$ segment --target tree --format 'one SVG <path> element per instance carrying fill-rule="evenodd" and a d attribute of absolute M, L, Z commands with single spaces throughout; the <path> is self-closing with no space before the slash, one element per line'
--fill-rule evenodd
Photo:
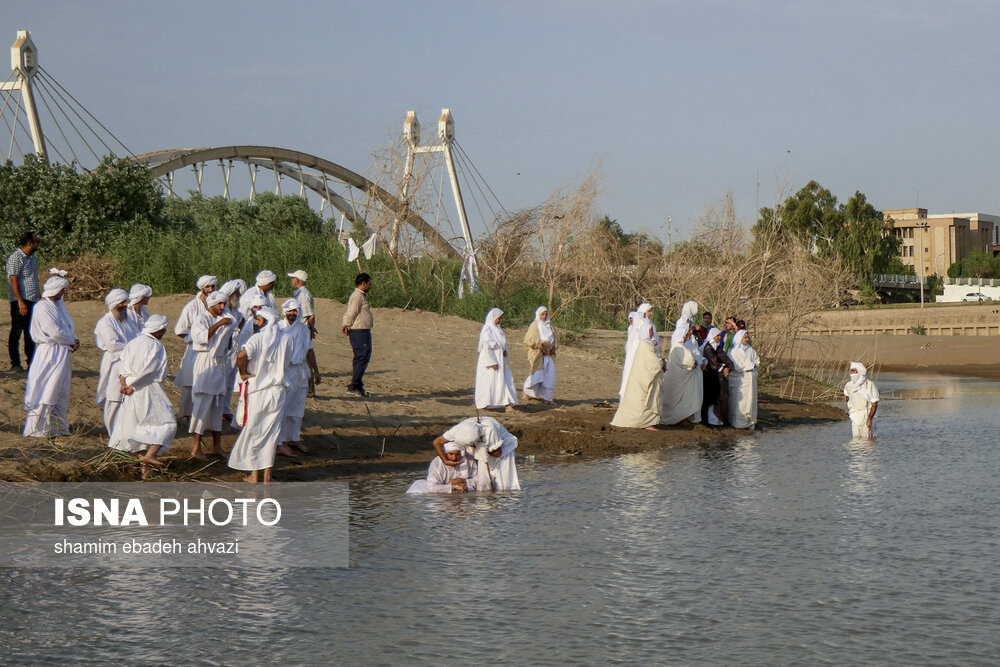
<path fill-rule="evenodd" d="M 833 256 L 835 240 L 844 223 L 843 212 L 837 205 L 837 199 L 833 194 L 815 181 L 809 183 L 774 209 L 762 208 L 759 219 L 753 229 L 754 239 L 775 235 L 776 231 L 795 236 L 813 250 L 820 258 Z"/>
<path fill-rule="evenodd" d="M 854 273 L 861 288 L 872 287 L 876 274 L 885 273 L 893 258 L 898 257 L 900 240 L 892 235 L 893 224 L 891 219 L 887 221 L 881 211 L 875 209 L 861 192 L 856 191 L 854 195 L 841 210 L 845 224 L 834 237 L 836 250 L 844 262 Z"/>

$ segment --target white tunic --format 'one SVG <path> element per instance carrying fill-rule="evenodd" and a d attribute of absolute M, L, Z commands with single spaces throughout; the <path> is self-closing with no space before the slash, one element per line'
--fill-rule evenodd
<path fill-rule="evenodd" d="M 698 381 L 701 377 L 701 353 L 682 343 L 673 343 L 668 356 L 668 367 L 663 379 L 661 424 L 673 425 L 690 418 L 693 423 L 700 422 L 700 414 L 702 402 L 702 392 Z"/>
<path fill-rule="evenodd" d="M 54 301 L 45 297 L 34 305 L 29 331 L 36 347 L 27 378 L 24 400 L 24 405 L 27 415 L 24 432 L 24 436 L 39 437 L 68 433 L 67 411 L 72 367 L 70 348 L 76 341 L 74 324 L 61 299 Z"/>
<path fill-rule="evenodd" d="M 149 316 L 148 311 L 145 305 L 140 307 L 140 312 L 136 312 L 130 305 L 126 310 L 127 318 L 137 332 L 141 332 L 144 326 L 146 320 Z"/>
<path fill-rule="evenodd" d="M 191 327 L 190 336 L 192 342 L 191 348 L 196 354 L 193 369 L 192 394 L 224 395 L 227 388 L 227 366 L 229 350 L 234 327 L 230 317 L 226 318 L 225 313 L 216 319 L 207 310 L 197 316 Z M 218 328 L 210 338 L 207 332 L 217 322 L 224 318 L 229 319 L 229 323 Z"/>
<path fill-rule="evenodd" d="M 475 403 L 477 408 L 499 407 L 518 404 L 513 376 L 507 362 L 506 338 L 501 328 L 495 325 L 484 325 L 480 334 L 478 346 L 479 354 L 477 364 L 475 391 Z M 497 369 L 490 368 L 496 364 Z"/>
<path fill-rule="evenodd" d="M 208 314 L 207 308 L 198 295 L 184 306 L 174 328 L 175 334 L 183 337 L 186 347 L 173 383 L 179 387 L 191 387 L 193 383 L 193 371 L 196 354 L 192 348 L 190 333 L 192 325 L 200 314 Z"/>
<path fill-rule="evenodd" d="M 877 403 L 880 399 L 878 388 L 872 380 L 866 378 L 864 381 L 856 384 L 850 381 L 845 385 L 843 394 L 847 397 L 848 411 L 852 426 L 853 437 L 875 437 L 875 419 L 869 432 L 867 424 L 867 417 L 871 410 L 872 404 Z"/>
<path fill-rule="evenodd" d="M 443 435 L 447 441 L 454 441 L 455 431 L 462 423 L 471 422 L 479 425 L 482 436 L 482 442 L 487 451 L 494 451 L 499 448 L 500 452 L 499 456 L 486 456 L 486 461 L 494 490 L 498 491 L 517 490 L 521 489 L 515 463 L 515 451 L 518 445 L 518 439 L 505 428 L 499 421 L 491 417 L 484 416 L 477 418 L 469 418 L 448 430 Z M 473 454 L 472 450 L 466 453 Z"/>
<path fill-rule="evenodd" d="M 163 344 L 152 335 L 144 333 L 130 341 L 122 351 L 118 369 L 120 375 L 124 376 L 126 385 L 135 388 L 134 393 L 125 397 L 109 441 L 109 448 L 135 452 L 144 450 L 153 445 L 160 445 L 165 452 L 170 446 L 176 432 L 176 422 L 172 405 L 162 386 L 167 372 L 167 357 Z M 120 389 L 120 382 L 116 376 L 114 384 Z"/>
<path fill-rule="evenodd" d="M 729 379 L 730 396 L 729 400 L 730 410 L 730 423 L 735 428 L 752 428 L 756 425 L 758 408 L 757 401 L 757 382 L 758 368 L 760 361 L 756 352 L 752 347 L 735 344 L 729 354 L 735 368 L 730 372 Z"/>
<path fill-rule="evenodd" d="M 247 372 L 253 376 L 247 382 L 247 420 L 230 454 L 228 464 L 231 468 L 247 471 L 262 470 L 273 467 L 276 449 L 281 440 L 281 433 L 287 385 L 285 379 L 291 361 L 292 343 L 288 337 L 280 334 L 273 323 L 250 338 L 243 347 L 247 357 Z"/>
<path fill-rule="evenodd" d="M 463 459 L 457 466 L 447 466 L 438 456 L 431 462 L 426 479 L 418 480 L 412 483 L 406 493 L 411 494 L 446 493 L 452 493 L 453 488 L 449 481 L 458 478 L 465 479 L 468 491 L 488 491 L 492 489 L 489 482 L 484 483 L 475 460 L 463 453 Z"/>
<path fill-rule="evenodd" d="M 109 311 L 98 322 L 94 330 L 95 345 L 104 352 L 101 362 L 100 371 L 96 395 L 96 402 L 97 406 L 103 406 L 106 401 L 121 402 L 123 396 L 120 392 L 119 373 L 118 369 L 121 353 L 127 343 L 138 335 L 141 329 L 136 329 L 127 317 L 123 322 L 119 320 Z"/>

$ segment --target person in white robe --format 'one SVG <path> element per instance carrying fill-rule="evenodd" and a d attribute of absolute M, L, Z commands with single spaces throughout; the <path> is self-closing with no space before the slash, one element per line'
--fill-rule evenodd
<path fill-rule="evenodd" d="M 167 372 L 167 356 L 161 340 L 166 331 L 168 322 L 165 316 L 153 314 L 146 318 L 141 334 L 131 340 L 121 352 L 116 385 L 124 399 L 109 441 L 110 448 L 139 454 L 143 479 L 148 479 L 151 466 L 163 466 L 158 456 L 170 449 L 177 426 L 172 404 L 163 387 Z"/>
<path fill-rule="evenodd" d="M 442 463 L 449 466 L 455 464 L 445 456 L 445 445 L 450 442 L 461 446 L 472 459 L 476 461 L 480 469 L 489 473 L 490 486 L 478 490 L 514 491 L 521 489 L 515 461 L 515 451 L 519 441 L 494 417 L 481 416 L 466 419 L 453 427 L 437 438 L 432 443 Z"/>
<path fill-rule="evenodd" d="M 257 274 L 255 281 L 255 286 L 250 288 L 244 292 L 239 301 L 239 308 L 244 318 L 249 318 L 250 312 L 250 300 L 257 296 L 263 297 L 266 306 L 277 312 L 277 307 L 275 298 L 273 294 L 273 288 L 276 282 L 277 277 L 271 270 L 263 270 Z"/>
<path fill-rule="evenodd" d="M 448 442 L 443 446 L 444 456 L 434 458 L 430 464 L 426 478 L 414 481 L 407 490 L 407 494 L 415 495 L 419 494 L 460 493 L 492 490 L 489 475 L 484 475 L 476 461 L 464 451 L 463 447 L 453 442 Z"/>
<path fill-rule="evenodd" d="M 196 353 L 192 348 L 192 342 L 190 334 L 192 325 L 200 315 L 207 314 L 206 298 L 214 291 L 217 284 L 217 277 L 209 275 L 202 275 L 197 281 L 198 294 L 184 306 L 175 324 L 174 331 L 186 345 L 178 370 L 175 376 L 174 383 L 181 391 L 178 415 L 182 418 L 189 418 L 192 411 L 192 396 L 193 372 Z"/>
<path fill-rule="evenodd" d="M 37 346 L 28 371 L 24 400 L 24 407 L 27 414 L 23 435 L 30 437 L 44 437 L 68 434 L 68 405 L 72 364 L 70 355 L 79 348 L 79 341 L 75 335 L 75 327 L 62 299 L 68 286 L 68 281 L 60 276 L 52 276 L 43 284 L 42 297 L 33 308 L 29 333 Z"/>
<path fill-rule="evenodd" d="M 703 358 L 696 344 L 692 344 L 694 333 L 691 320 L 679 320 L 671 338 L 671 345 L 667 361 L 667 370 L 663 379 L 661 424 L 673 425 L 688 419 L 692 424 L 701 422 L 702 387 L 701 379 Z"/>
<path fill-rule="evenodd" d="M 622 382 L 619 392 L 620 400 L 623 399 L 629 376 L 640 341 L 644 340 L 650 341 L 654 348 L 654 352 L 660 356 L 660 343 L 658 334 L 655 327 L 650 319 L 653 307 L 647 303 L 642 303 L 637 310 L 629 316 L 630 324 L 627 337 L 622 377 Z"/>
<path fill-rule="evenodd" d="M 234 327 L 232 317 L 224 315 L 227 297 L 220 292 L 212 292 L 206 299 L 207 312 L 198 314 L 191 327 L 192 348 L 196 354 L 193 370 L 192 393 L 192 409 L 189 431 L 194 437 L 192 456 L 200 460 L 209 460 L 201 450 L 202 436 L 209 431 L 212 435 L 212 455 L 224 456 L 221 446 L 221 435 L 223 414 L 228 406 L 226 399 L 228 358 Z"/>
<path fill-rule="evenodd" d="M 661 398 L 663 378 L 665 367 L 664 361 L 659 355 L 653 338 L 654 330 L 652 323 L 641 317 L 636 324 L 638 343 L 629 373 L 625 392 L 611 423 L 614 426 L 626 428 L 643 428 L 656 431 L 661 419 L 662 402 Z"/>
<path fill-rule="evenodd" d="M 133 326 L 137 332 L 141 332 L 148 316 L 148 311 L 146 307 L 152 295 L 152 291 L 151 287 L 140 284 L 134 284 L 130 289 L 129 294 L 128 307 L 126 312 L 129 321 Z"/>
<path fill-rule="evenodd" d="M 123 396 L 119 390 L 118 369 L 121 353 L 127 343 L 138 335 L 140 331 L 127 317 L 128 295 L 123 289 L 114 288 L 104 297 L 109 311 L 97 323 L 93 333 L 96 346 L 103 351 L 95 400 L 96 405 L 103 408 L 104 421 L 109 437 L 113 430 L 116 417 L 122 403 Z"/>
<path fill-rule="evenodd" d="M 477 366 L 475 388 L 475 404 L 478 409 L 491 408 L 495 409 L 504 408 L 509 412 L 513 412 L 518 402 L 513 376 L 509 366 L 506 337 L 501 327 L 503 311 L 498 308 L 492 308 L 487 315 L 479 337 Z"/>
<path fill-rule="evenodd" d="M 234 362 L 233 389 L 237 398 L 237 404 L 230 425 L 237 430 L 243 427 L 247 418 L 247 388 L 246 383 L 239 379 L 238 371 L 235 360 L 239 352 L 253 334 L 260 332 L 254 316 L 266 303 L 261 295 L 256 295 L 250 299 L 250 310 L 251 316 L 244 322 L 242 327 L 236 335 L 232 348 L 234 352 Z"/>
<path fill-rule="evenodd" d="M 227 370 L 227 397 L 225 413 L 224 417 L 232 418 L 231 403 L 231 397 L 234 391 L 237 375 L 237 369 L 236 358 L 242 343 L 239 342 L 239 336 L 249 318 L 244 318 L 239 308 L 239 298 L 246 289 L 246 283 L 241 279 L 233 279 L 223 284 L 219 289 L 228 298 L 224 313 L 234 321 L 234 343 L 230 349 L 229 366 Z"/>
<path fill-rule="evenodd" d="M 627 319 L 628 323 L 627 328 L 627 336 L 624 351 L 624 359 L 622 372 L 622 376 L 619 393 L 620 398 L 623 397 L 628 376 L 628 372 L 635 352 L 635 347 L 638 342 L 638 337 L 635 326 L 636 319 L 639 317 L 637 311 L 633 311 L 628 314 Z"/>
<path fill-rule="evenodd" d="M 749 345 L 746 330 L 738 330 L 734 336 L 732 350 L 728 353 L 734 367 L 729 376 L 730 404 L 730 423 L 735 429 L 752 429 L 756 427 L 758 408 L 758 371 L 760 360 L 755 350 Z"/>
<path fill-rule="evenodd" d="M 867 377 L 867 370 L 863 363 L 857 362 L 850 362 L 849 371 L 850 379 L 845 385 L 843 392 L 846 398 L 848 412 L 852 425 L 852 434 L 853 438 L 870 439 L 876 437 L 875 418 L 880 398 L 879 392 L 875 383 Z"/>
<path fill-rule="evenodd" d="M 285 412 L 282 435 L 283 449 L 279 449 L 279 453 L 295 458 L 292 447 L 304 453 L 309 453 L 301 441 L 301 425 L 304 415 L 310 377 L 317 385 L 321 382 L 313 347 L 311 332 L 299 317 L 300 305 L 296 299 L 288 299 L 282 305 L 283 318 L 278 327 L 281 334 L 287 337 L 292 342 L 291 362 L 286 379 L 288 394 L 285 404 Z"/>
<path fill-rule="evenodd" d="M 228 464 L 233 469 L 251 472 L 243 480 L 249 482 L 271 482 L 276 450 L 280 443 L 287 390 L 286 378 L 291 361 L 293 343 L 291 338 L 282 334 L 278 329 L 279 314 L 271 308 L 263 307 L 250 316 L 260 329 L 245 344 L 237 357 L 241 381 L 247 384 L 247 420 L 230 453 Z"/>
<path fill-rule="evenodd" d="M 525 403 L 532 398 L 551 404 L 553 400 L 556 381 L 556 367 L 554 358 L 556 353 L 556 340 L 549 316 L 548 308 L 541 306 L 535 311 L 535 318 L 525 334 L 524 343 L 527 349 L 529 365 L 529 372 L 524 382 L 523 389 Z"/>

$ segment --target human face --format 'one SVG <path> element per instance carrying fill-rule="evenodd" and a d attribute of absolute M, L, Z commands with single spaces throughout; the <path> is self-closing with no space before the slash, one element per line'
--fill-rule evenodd
<path fill-rule="evenodd" d="M 548 311 L 543 311 L 539 316 L 539 320 L 542 321 L 547 321 L 548 319 Z"/>
<path fill-rule="evenodd" d="M 285 316 L 287 321 L 291 324 L 295 322 L 298 316 L 299 312 L 297 309 L 291 309 L 285 312 Z"/>
<path fill-rule="evenodd" d="M 216 287 L 213 283 L 205 286 L 201 291 L 202 295 L 206 297 L 210 294 L 215 291 Z"/>
<path fill-rule="evenodd" d="M 296 289 L 300 288 L 305 285 L 305 283 L 297 278 L 292 276 L 291 281 L 292 286 Z"/>
<path fill-rule="evenodd" d="M 273 288 L 275 283 L 272 281 L 271 283 L 264 285 L 260 286 L 260 289 L 264 292 L 268 292 L 272 290 Z"/>
<path fill-rule="evenodd" d="M 127 301 L 124 301 L 114 306 L 112 310 L 113 316 L 120 321 L 126 320 Z"/>
<path fill-rule="evenodd" d="M 500 317 L 496 318 L 495 323 L 495 325 L 500 326 L 502 322 L 503 316 L 501 315 Z"/>
<path fill-rule="evenodd" d="M 720 333 L 716 335 L 713 339 L 714 344 L 718 344 L 721 342 L 722 336 L 721 331 Z"/>
<path fill-rule="evenodd" d="M 461 451 L 450 451 L 445 453 L 445 457 L 449 462 L 457 463 L 461 461 L 462 455 Z"/>
<path fill-rule="evenodd" d="M 711 314 L 706 312 L 703 316 L 703 322 L 704 326 L 709 327 L 712 325 L 713 318 Z"/>
<path fill-rule="evenodd" d="M 266 325 L 267 321 L 264 317 L 257 315 L 256 311 L 254 311 L 254 323 L 258 328 L 262 328 Z M 261 310 L 258 306 L 256 310 Z"/>
<path fill-rule="evenodd" d="M 219 317 L 222 313 L 225 307 L 225 302 L 221 303 L 217 303 L 212 306 L 208 309 L 211 314 L 216 317 Z"/>
<path fill-rule="evenodd" d="M 158 340 L 162 339 L 162 338 L 166 331 L 166 329 L 162 329 L 160 330 L 151 334 L 151 335 Z"/>
<path fill-rule="evenodd" d="M 370 290 L 371 286 L 371 281 L 367 281 L 369 282 L 364 282 L 359 285 L 358 287 L 362 292 L 366 293 Z"/>
<path fill-rule="evenodd" d="M 39 240 L 37 235 L 34 235 L 32 239 L 29 243 L 26 252 L 27 255 L 31 255 L 38 249 L 39 245 Z"/>
<path fill-rule="evenodd" d="M 732 332 L 736 331 L 736 326 L 735 321 L 731 318 L 727 318 L 725 321 L 725 330 L 728 332 Z"/>

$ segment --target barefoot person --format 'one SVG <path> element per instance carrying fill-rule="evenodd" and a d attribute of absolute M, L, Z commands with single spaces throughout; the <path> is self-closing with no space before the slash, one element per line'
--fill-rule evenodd
<path fill-rule="evenodd" d="M 192 456 L 199 460 L 207 461 L 208 457 L 201 451 L 202 437 L 208 431 L 212 436 L 212 455 L 224 456 L 221 446 L 221 432 L 224 412 L 229 408 L 226 400 L 228 355 L 234 331 L 233 318 L 224 314 L 227 296 L 220 291 L 210 293 L 206 299 L 207 312 L 200 313 L 192 325 L 190 335 L 196 356 L 193 367 L 192 394 L 192 409 L 189 431 L 194 437 Z"/>
<path fill-rule="evenodd" d="M 748 334 L 745 329 L 738 329 L 734 335 L 732 348 L 729 355 L 734 365 L 729 377 L 730 397 L 730 423 L 734 428 L 745 429 L 756 429 L 758 402 L 757 376 L 760 359 L 755 350 L 750 346 Z"/>
<path fill-rule="evenodd" d="M 517 438 L 503 427 L 495 418 L 483 416 L 464 420 L 437 438 L 432 443 L 443 464 L 450 466 L 455 465 L 454 460 L 445 456 L 445 444 L 452 443 L 462 446 L 481 468 L 488 471 L 493 490 L 500 491 L 521 490 L 515 462 L 515 453 L 518 443 Z"/>
<path fill-rule="evenodd" d="M 291 338 L 280 333 L 278 326 L 279 317 L 276 311 L 264 306 L 251 316 L 260 330 L 250 337 L 237 356 L 237 360 L 241 381 L 247 384 L 246 422 L 229 456 L 228 465 L 233 469 L 251 472 L 243 480 L 249 482 L 271 482 L 276 449 L 280 442 L 286 396 L 286 378 L 290 364 L 293 344 Z"/>
<path fill-rule="evenodd" d="M 646 318 L 638 318 L 636 325 L 638 342 L 628 374 L 626 387 L 618 408 L 610 425 L 626 428 L 643 428 L 655 431 L 661 419 L 661 398 L 664 364 L 656 349 L 652 324 Z"/>
<path fill-rule="evenodd" d="M 663 381 L 661 425 L 674 425 L 686 420 L 698 424 L 701 420 L 702 390 L 702 372 L 703 360 L 697 345 L 693 343 L 694 333 L 692 322 L 686 318 L 678 321 L 671 338 L 671 345 L 667 360 L 667 370 Z"/>
<path fill-rule="evenodd" d="M 156 457 L 169 449 L 176 431 L 176 422 L 173 407 L 162 385 L 167 373 L 167 356 L 161 340 L 166 331 L 168 322 L 166 317 L 154 314 L 147 317 L 140 335 L 133 339 L 123 348 L 117 370 L 117 385 L 123 400 L 108 447 L 119 450 L 138 453 L 142 468 L 143 479 L 148 479 L 151 466 L 161 466 L 162 462 Z"/>
<path fill-rule="evenodd" d="M 30 334 L 36 345 L 32 361 L 28 373 L 24 399 L 24 404 L 27 415 L 23 435 L 31 437 L 43 437 L 68 434 L 68 409 L 70 382 L 72 371 L 71 353 L 79 349 L 80 342 L 75 335 L 74 324 L 62 300 L 69 283 L 64 277 L 54 276 L 45 281 L 40 299 L 33 309 L 30 327 Z"/>
<path fill-rule="evenodd" d="M 285 402 L 282 432 L 282 445 L 277 453 L 294 458 L 293 447 L 304 453 L 309 451 L 301 444 L 301 427 L 310 379 L 317 385 L 321 382 L 314 352 L 310 329 L 299 319 L 300 305 L 296 299 L 288 299 L 281 305 L 284 316 L 278 326 L 280 333 L 289 339 L 292 345 L 290 368 L 286 377 L 287 397 Z"/>
<path fill-rule="evenodd" d="M 257 274 L 255 281 L 255 286 L 248 289 L 243 293 L 239 301 L 239 308 L 244 318 L 248 319 L 250 316 L 250 303 L 257 295 L 263 298 L 265 306 L 277 311 L 276 301 L 273 292 L 273 288 L 277 279 L 276 275 L 270 270 L 263 270 Z"/>
<path fill-rule="evenodd" d="M 504 408 L 509 412 L 515 411 L 514 405 L 518 404 L 513 376 L 508 363 L 508 353 L 505 335 L 501 327 L 503 312 L 500 308 L 492 308 L 487 315 L 479 337 L 475 392 L 475 404 L 478 409 L 491 408 L 495 409 Z"/>
<path fill-rule="evenodd" d="M 878 389 L 874 382 L 867 378 L 867 371 L 863 363 L 857 362 L 850 362 L 849 373 L 851 378 L 846 384 L 843 392 L 846 398 L 849 416 L 852 424 L 852 437 L 870 439 L 876 436 L 874 421 L 880 398 Z"/>
<path fill-rule="evenodd" d="M 191 327 L 201 314 L 207 314 L 206 302 L 208 295 L 215 291 L 217 283 L 217 277 L 209 275 L 202 275 L 196 282 L 198 294 L 184 306 L 175 325 L 174 332 L 186 345 L 178 370 L 175 376 L 174 383 L 181 391 L 178 415 L 183 418 L 189 418 L 192 410 L 192 395 L 193 371 L 196 353 L 192 348 Z"/>
<path fill-rule="evenodd" d="M 97 323 L 94 330 L 94 338 L 97 347 L 103 351 L 100 367 L 95 404 L 103 409 L 104 421 L 109 437 L 113 431 L 116 417 L 122 403 L 123 396 L 119 389 L 118 381 L 120 356 L 127 343 L 141 332 L 127 317 L 128 294 L 122 289 L 111 289 L 105 298 L 109 311 Z"/>
<path fill-rule="evenodd" d="M 523 386 L 524 398 L 525 402 L 533 398 L 549 403 L 553 402 L 556 379 L 556 368 L 555 363 L 556 345 L 555 334 L 550 322 L 548 309 L 541 305 L 536 311 L 534 320 L 527 330 L 524 341 L 527 350 L 530 369 Z"/>

